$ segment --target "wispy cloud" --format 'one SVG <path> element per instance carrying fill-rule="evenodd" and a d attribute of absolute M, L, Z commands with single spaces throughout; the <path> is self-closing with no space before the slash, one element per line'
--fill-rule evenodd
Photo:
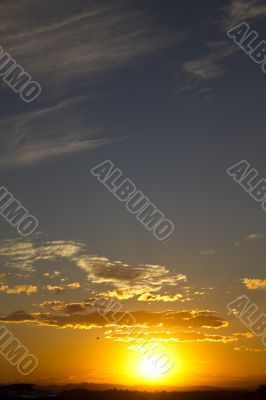
<path fill-rule="evenodd" d="M 253 233 L 251 234 L 250 234 L 245 238 L 246 240 L 255 241 L 261 240 L 265 238 L 265 235 L 258 233 Z"/>
<path fill-rule="evenodd" d="M 210 249 L 205 249 L 201 251 L 200 250 L 200 255 L 205 255 L 209 256 L 217 254 L 216 253 L 216 251 L 212 248 L 208 248 Z"/>
<path fill-rule="evenodd" d="M 1 45 L 43 88 L 42 95 L 38 100 L 39 109 L 20 115 L 12 116 L 2 121 L 0 125 L 3 136 L 0 144 L 1 152 L 0 167 L 12 167 L 18 165 L 30 165 L 47 158 L 60 156 L 100 146 L 109 142 L 100 125 L 94 128 L 86 119 L 87 114 L 79 104 L 86 99 L 73 98 L 73 92 L 83 89 L 86 84 L 95 83 L 97 78 L 102 79 L 104 74 L 109 74 L 128 64 L 182 41 L 184 37 L 183 33 L 170 32 L 168 28 L 160 25 L 150 16 L 142 3 L 114 1 L 107 3 L 92 0 L 84 3 L 81 9 L 77 2 L 70 3 L 63 0 L 58 0 L 56 9 L 52 0 L 38 4 L 33 0 L 22 0 L 12 3 L 3 1 L 0 5 L 0 23 Z M 43 103 L 47 104 L 48 99 L 52 105 L 44 107 Z M 70 100 L 60 101 L 63 97 Z"/>
<path fill-rule="evenodd" d="M 220 23 L 222 28 L 227 29 L 231 27 L 236 25 L 241 22 L 250 20 L 259 19 L 266 17 L 266 6 L 263 0 L 232 0 L 228 5 L 224 7 L 224 13 L 222 17 Z"/>
<path fill-rule="evenodd" d="M 216 42 L 210 42 L 207 46 L 208 50 L 207 54 L 197 59 L 189 61 L 184 62 L 183 69 L 189 74 L 198 79 L 207 80 L 219 77 L 223 75 L 226 71 L 226 69 L 222 62 L 223 61 L 230 56 L 235 52 L 235 48 L 229 43 L 225 41 L 221 40 Z"/>
<path fill-rule="evenodd" d="M 227 30 L 231 27 L 237 25 L 239 22 L 257 19 L 261 19 L 266 17 L 266 7 L 261 0 L 231 0 L 228 5 L 220 9 L 221 15 L 218 20 L 215 21 L 214 28 L 217 39 L 207 43 L 205 54 L 192 60 L 189 60 L 183 63 L 183 70 L 192 78 L 203 80 L 209 80 L 220 77 L 227 72 L 227 67 L 224 62 L 238 51 L 237 47 L 225 39 Z"/>
<path fill-rule="evenodd" d="M 83 87 L 85 81 L 102 73 L 122 66 L 138 57 L 143 57 L 179 41 L 181 35 L 173 34 L 158 24 L 147 13 L 142 3 L 124 2 L 115 1 L 107 3 L 92 0 L 84 3 L 81 9 L 78 3 L 74 2 L 70 3 L 63 0 L 58 0 L 56 9 L 52 0 L 37 5 L 34 0 L 21 0 L 13 3 L 2 2 L 0 7 L 1 23 L 1 43 L 9 53 L 19 61 L 26 68 L 31 75 L 36 77 L 47 87 L 52 86 L 54 91 L 63 85 L 66 91 L 71 83 Z"/>
<path fill-rule="evenodd" d="M 34 269 L 33 264 L 39 261 L 53 261 L 59 258 L 67 258 L 72 259 L 82 248 L 82 244 L 76 242 L 66 241 L 56 241 L 40 243 L 39 244 L 32 242 L 26 241 L 7 240 L 0 243 L 0 255 L 3 265 L 9 267 L 32 271 Z"/>
<path fill-rule="evenodd" d="M 0 122 L 0 128 L 3 133 L 1 140 L 1 147 L 0 154 L 1 156 L 0 167 L 12 167 L 18 165 L 28 165 L 40 161 L 49 157 L 64 155 L 94 148 L 110 142 L 110 140 L 105 138 L 98 129 L 89 128 L 84 115 L 82 116 L 79 110 L 79 106 L 84 100 L 84 98 L 72 98 L 74 99 L 62 101 L 55 105 L 4 119 Z"/>

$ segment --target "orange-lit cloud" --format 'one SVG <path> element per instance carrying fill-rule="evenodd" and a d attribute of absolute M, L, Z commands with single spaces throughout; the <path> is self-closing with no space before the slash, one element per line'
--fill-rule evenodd
<path fill-rule="evenodd" d="M 74 313 L 81 312 L 85 311 L 90 305 L 92 301 L 88 300 L 83 302 L 69 303 L 64 304 L 64 302 L 60 301 L 46 301 L 40 304 L 40 308 L 47 308 L 53 311 L 58 311 L 66 313 Z"/>
<path fill-rule="evenodd" d="M 76 258 L 76 264 L 87 273 L 88 279 L 93 283 L 108 283 L 117 288 L 125 287 L 128 291 L 130 288 L 143 290 L 143 287 L 152 290 L 162 287 L 163 285 L 174 286 L 180 282 L 186 282 L 188 278 L 183 274 L 177 274 L 175 275 L 171 274 L 168 268 L 164 266 L 158 265 L 143 264 L 137 265 L 128 265 L 120 261 L 111 261 L 105 257 L 100 257 L 82 256 Z"/>
<path fill-rule="evenodd" d="M 81 287 L 80 283 L 76 282 L 72 282 L 74 283 L 70 283 L 66 285 L 68 287 L 72 289 L 76 289 Z"/>
<path fill-rule="evenodd" d="M 242 279 L 242 282 L 246 287 L 247 288 L 251 290 L 262 289 L 266 289 L 266 279 L 255 279 L 246 278 Z"/>
<path fill-rule="evenodd" d="M 139 342 L 153 341 L 156 342 L 219 342 L 223 343 L 238 342 L 240 338 L 250 339 L 253 337 L 251 334 L 241 333 L 236 333 L 229 335 L 221 335 L 201 333 L 196 331 L 167 332 L 139 331 L 134 335 L 128 334 L 122 331 L 114 332 L 111 330 L 106 332 L 106 338 L 109 339 L 120 342 L 127 342 L 129 343 L 134 341 Z"/>
<path fill-rule="evenodd" d="M 174 286 L 187 281 L 187 276 L 181 273 L 177 274 L 173 274 L 168 267 L 161 265 L 142 264 L 134 265 L 129 265 L 120 261 L 111 261 L 107 257 L 97 256 L 93 256 L 86 254 L 86 250 L 84 244 L 78 242 L 61 240 L 48 242 L 36 242 L 12 240 L 8 240 L 0 243 L 0 256 L 3 260 L 4 265 L 13 267 L 29 271 L 35 271 L 35 263 L 43 261 L 49 262 L 53 262 L 65 257 L 76 266 L 85 272 L 88 280 L 92 283 L 98 284 L 107 283 L 114 289 L 113 296 L 121 299 L 130 298 L 143 293 L 143 288 L 147 292 L 153 292 L 160 289 L 164 286 Z M 60 271 L 50 272 L 43 273 L 46 278 L 55 278 L 60 275 Z M 74 282 L 73 284 L 68 284 L 68 287 L 77 288 L 78 283 Z M 46 289 L 52 291 L 54 285 L 47 285 Z M 121 286 L 125 292 L 121 294 Z M 113 295 L 109 293 L 109 297 Z M 118 288 L 120 290 L 115 292 Z"/>
<path fill-rule="evenodd" d="M 0 257 L 7 261 L 5 265 L 29 271 L 34 270 L 33 263 L 40 261 L 53 261 L 59 258 L 65 258 L 72 259 L 81 249 L 83 245 L 77 242 L 65 241 L 58 241 L 46 242 L 38 244 L 27 241 L 7 240 L 0 243 Z"/>
<path fill-rule="evenodd" d="M 17 294 L 26 293 L 24 294 L 30 295 L 38 292 L 38 290 L 37 286 L 31 285 L 17 285 L 11 288 L 9 286 L 5 285 L 1 285 L 0 287 L 0 291 L 4 292 L 8 294 Z"/>
<path fill-rule="evenodd" d="M 48 278 L 53 279 L 59 276 L 60 276 L 60 271 L 54 271 L 52 272 L 47 272 L 43 274 L 43 276 Z"/>
<path fill-rule="evenodd" d="M 219 329 L 228 326 L 228 322 L 224 319 L 215 315 L 213 312 L 202 310 L 204 311 L 183 311 L 179 312 L 171 311 L 154 312 L 136 311 L 131 313 L 132 318 L 127 318 L 126 323 L 123 317 L 125 313 L 116 311 L 115 316 L 113 310 L 106 315 L 107 319 L 95 312 L 91 312 L 86 314 L 64 315 L 56 315 L 49 313 L 30 313 L 15 312 L 6 316 L 2 316 L 1 322 L 25 322 L 29 321 L 34 322 L 39 325 L 48 325 L 60 327 L 68 327 L 88 329 L 95 327 L 100 327 L 113 325 L 122 326 L 126 325 L 131 326 L 154 327 L 159 326 L 172 329 L 175 328 L 191 329 L 200 328 Z M 60 309 L 63 310 L 63 305 L 59 304 Z M 64 309 L 67 313 L 67 305 Z"/>
<path fill-rule="evenodd" d="M 67 290 L 64 287 L 56 285 L 47 285 L 44 287 L 47 291 L 54 292 L 61 292 Z"/>
<path fill-rule="evenodd" d="M 182 294 L 168 295 L 164 295 L 149 293 L 147 293 L 149 292 L 141 294 L 138 298 L 138 301 L 147 302 L 154 302 L 158 301 L 167 302 L 172 302 L 177 301 L 183 298 L 183 296 Z"/>

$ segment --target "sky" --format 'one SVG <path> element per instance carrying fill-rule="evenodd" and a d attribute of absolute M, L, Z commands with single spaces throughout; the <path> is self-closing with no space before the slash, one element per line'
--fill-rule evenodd
<path fill-rule="evenodd" d="M 0 223 L 0 322 L 38 358 L 38 368 L 29 376 L 24 376 L 0 354 L 1 382 L 30 381 L 45 383 L 90 382 L 132 385 L 145 384 L 173 386 L 206 385 L 242 386 L 255 385 L 266 378 L 265 361 L 266 349 L 260 337 L 250 330 L 250 320 L 244 324 L 236 310 L 229 310 L 227 306 L 240 296 L 247 296 L 251 304 L 256 304 L 256 319 L 265 313 L 265 267 L 266 215 L 259 202 L 254 200 L 226 171 L 244 159 L 258 172 L 260 178 L 266 178 L 265 145 L 265 72 L 226 34 L 229 29 L 245 21 L 261 40 L 266 40 L 266 5 L 260 0 L 189 0 L 99 1 L 4 0 L 0 6 L 0 45 L 43 89 L 35 101 L 27 103 L 0 77 L 0 182 L 38 221 L 38 229 L 25 238 L 1 214 Z M 122 179 L 129 179 L 176 228 L 167 240 L 158 240 L 91 171 L 107 160 L 122 172 Z M 168 354 L 173 366 L 170 372 L 152 379 L 143 370 L 146 356 L 132 348 L 133 334 L 124 332 L 132 325 L 150 338 L 150 343 L 158 344 L 162 354 Z M 134 318 L 135 323 L 109 322 L 93 304 L 98 299 L 115 302 Z"/>

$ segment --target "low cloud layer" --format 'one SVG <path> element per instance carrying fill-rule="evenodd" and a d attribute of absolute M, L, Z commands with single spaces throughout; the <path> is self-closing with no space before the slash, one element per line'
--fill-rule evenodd
<path fill-rule="evenodd" d="M 131 325 L 153 327 L 160 326 L 164 328 L 184 328 L 188 329 L 201 328 L 218 329 L 228 326 L 228 322 L 224 319 L 217 316 L 213 312 L 207 311 L 184 311 L 180 312 L 170 311 L 156 312 L 136 311 L 131 313 L 132 319 L 128 318 L 126 323 L 129 327 Z M 123 318 L 124 312 L 117 312 L 114 320 L 114 311 L 110 312 L 109 319 L 102 316 L 96 312 L 92 312 L 85 314 L 80 314 L 74 313 L 67 315 L 56 315 L 49 313 L 27 313 L 22 311 L 18 311 L 0 318 L 1 322 L 18 323 L 33 323 L 39 325 L 48 325 L 63 328 L 70 327 L 74 328 L 89 329 L 96 327 L 102 327 L 112 325 L 123 326 L 125 319 Z M 61 310 L 65 312 L 70 305 L 66 305 L 67 307 Z M 53 307 L 64 305 L 56 303 Z M 80 303 L 80 305 L 85 303 Z"/>

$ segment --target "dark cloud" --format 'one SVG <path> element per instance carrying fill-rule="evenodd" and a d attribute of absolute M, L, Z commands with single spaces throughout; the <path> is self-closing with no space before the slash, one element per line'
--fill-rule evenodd
<path fill-rule="evenodd" d="M 190 311 L 176 312 L 172 311 L 156 312 L 137 311 L 130 313 L 119 312 L 113 310 L 101 315 L 97 312 L 91 312 L 86 314 L 64 315 L 54 315 L 50 313 L 34 313 L 28 314 L 20 312 L 16 312 L 6 316 L 1 317 L 1 322 L 18 322 L 22 323 L 33 322 L 39 325 L 48 325 L 60 327 L 68 327 L 84 329 L 89 329 L 95 327 L 101 327 L 113 324 L 119 326 L 127 325 L 130 326 L 145 326 L 150 327 L 161 326 L 165 328 L 212 328 L 216 329 L 228 326 L 227 320 L 214 315 L 214 313 L 207 311 Z M 80 304 L 72 304 L 60 305 L 62 311 L 67 312 L 68 309 L 76 309 L 83 306 Z"/>

